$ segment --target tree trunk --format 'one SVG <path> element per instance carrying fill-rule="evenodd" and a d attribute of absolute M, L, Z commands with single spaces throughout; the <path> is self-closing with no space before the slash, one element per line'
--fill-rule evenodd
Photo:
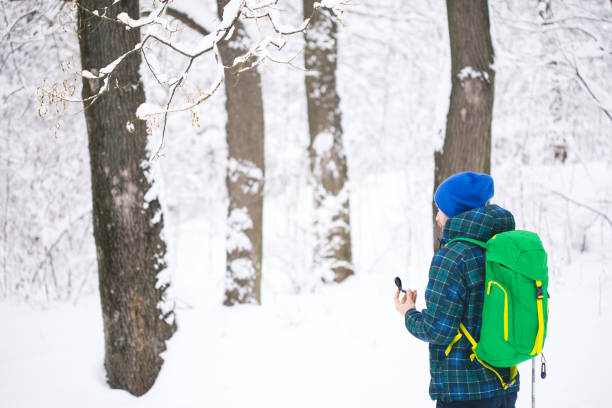
<path fill-rule="evenodd" d="M 347 170 L 347 161 L 343 144 L 339 98 L 336 87 L 337 39 L 337 23 L 327 12 L 317 12 L 305 32 L 305 66 L 308 72 L 305 78 L 310 139 L 309 150 L 312 183 L 314 188 L 315 217 L 314 222 L 316 239 L 314 258 L 314 267 L 325 282 L 341 282 L 353 273 L 350 228 L 349 196 L 346 184 L 348 179 Z M 304 0 L 303 6 L 305 18 L 313 14 L 313 0 Z"/>
<path fill-rule="evenodd" d="M 109 91 L 84 110 L 88 134 L 92 183 L 94 228 L 105 338 L 105 365 L 109 386 L 124 389 L 135 395 L 143 395 L 154 383 L 164 361 L 159 354 L 166 349 L 165 343 L 176 329 L 173 310 L 163 310 L 168 283 L 157 278 L 166 268 L 166 244 L 162 238 L 163 220 L 160 204 L 154 190 L 148 160 L 146 124 L 135 116 L 136 108 L 146 100 L 139 72 L 141 58 L 139 54 L 133 54 L 118 65 L 111 78 Z M 101 19 L 84 10 L 98 10 L 108 6 L 108 16 L 112 18 L 121 12 L 127 12 L 131 18 L 139 19 L 139 0 L 125 0 L 113 5 L 113 0 L 80 0 L 79 4 L 78 23 L 82 68 L 94 72 L 135 46 L 140 40 L 140 31 L 136 28 L 126 30 L 122 25 Z M 96 94 L 102 85 L 101 81 L 83 78 L 82 95 L 84 99 Z"/>
<path fill-rule="evenodd" d="M 494 57 L 489 28 L 489 17 L 487 0 L 460 1 L 454 0 L 447 0 L 447 8 L 451 54 L 451 74 L 452 86 L 443 151 L 435 151 L 435 179 L 434 190 L 448 177 L 458 172 L 467 171 L 490 173 L 491 135 L 491 124 L 494 93 L 494 71 L 491 66 Z M 442 235 L 434 219 L 434 247 L 437 247 L 437 238 Z M 433 201 L 434 217 L 438 210 Z"/>
<path fill-rule="evenodd" d="M 224 304 L 229 306 L 238 303 L 261 303 L 262 221 L 264 177 L 264 121 L 263 104 L 260 75 L 256 68 L 239 73 L 234 69 L 226 68 L 225 91 L 226 91 L 228 162 L 226 181 L 229 196 L 227 245 L 226 288 Z M 237 21 L 232 38 L 219 44 L 219 50 L 223 64 L 227 67 L 232 65 L 235 58 L 248 52 L 248 36 L 242 23 Z M 228 0 L 218 0 L 218 10 L 220 18 Z"/>

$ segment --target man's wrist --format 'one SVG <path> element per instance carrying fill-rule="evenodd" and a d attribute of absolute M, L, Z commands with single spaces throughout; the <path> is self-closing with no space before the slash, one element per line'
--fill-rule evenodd
<path fill-rule="evenodd" d="M 411 313 L 409 312 L 417 312 L 416 307 L 417 306 L 412 306 L 410 309 L 406 310 L 406 313 L 404 313 L 404 318 L 409 317 L 407 316 Z"/>
<path fill-rule="evenodd" d="M 406 310 L 406 312 L 404 314 L 404 318 L 406 318 L 409 312 L 412 311 L 416 311 L 416 310 L 415 306 L 412 307 Z"/>

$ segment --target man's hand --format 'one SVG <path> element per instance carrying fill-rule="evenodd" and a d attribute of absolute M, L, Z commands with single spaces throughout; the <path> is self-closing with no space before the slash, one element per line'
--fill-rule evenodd
<path fill-rule="evenodd" d="M 394 301 L 396 310 L 403 316 L 405 316 L 408 310 L 415 309 L 415 304 L 417 296 L 417 291 L 408 289 L 407 290 L 402 299 L 400 301 L 399 296 L 401 292 L 398 289 L 394 297 Z"/>

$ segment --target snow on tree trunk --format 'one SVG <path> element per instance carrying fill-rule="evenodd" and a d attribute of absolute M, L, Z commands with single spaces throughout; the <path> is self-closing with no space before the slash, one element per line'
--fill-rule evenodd
<path fill-rule="evenodd" d="M 165 343 L 176 329 L 172 308 L 167 308 L 166 293 L 169 285 L 166 273 L 166 245 L 162 236 L 164 220 L 152 177 L 148 156 L 146 124 L 135 116 L 136 108 L 146 100 L 139 72 L 141 54 L 135 53 L 123 60 L 112 77 L 112 85 L 109 91 L 84 110 L 88 133 L 92 184 L 94 228 L 105 339 L 105 365 L 109 386 L 124 389 L 135 395 L 143 395 L 154 383 L 164 361 L 160 355 L 166 348 Z M 139 28 L 127 30 L 121 25 L 98 18 L 87 11 L 108 7 L 108 16 L 113 18 L 122 11 L 134 18 L 139 17 L 139 0 L 126 0 L 121 2 L 81 0 L 78 11 L 79 37 L 82 69 L 93 72 L 134 47 L 140 40 Z M 99 80 L 83 78 L 82 95 L 85 99 L 97 93 L 101 85 Z"/>
<path fill-rule="evenodd" d="M 435 151 L 435 164 L 434 191 L 444 179 L 458 172 L 471 171 L 490 173 L 491 138 L 491 124 L 494 93 L 494 71 L 492 67 L 494 56 L 491 40 L 488 6 L 487 0 L 477 0 L 466 2 L 447 0 L 447 9 L 451 55 L 451 80 L 452 86 L 443 151 Z M 437 247 L 437 238 L 442 234 L 434 220 L 434 247 Z M 433 201 L 434 218 L 438 208 Z"/>
<path fill-rule="evenodd" d="M 347 186 L 347 161 L 343 145 L 339 98 L 336 88 L 337 41 L 337 24 L 327 12 L 317 12 L 305 32 L 305 66 L 308 71 L 306 75 L 306 87 L 310 143 L 309 148 L 312 182 L 314 189 L 315 219 L 314 224 L 316 238 L 314 258 L 314 265 L 318 275 L 326 282 L 341 282 L 353 273 L 351 249 L 349 198 Z M 313 0 L 304 0 L 304 14 L 307 18 L 313 13 Z"/>
<path fill-rule="evenodd" d="M 228 161 L 226 180 L 229 198 L 227 225 L 228 230 L 226 244 L 226 284 L 224 304 L 229 306 L 238 303 L 261 303 L 262 226 L 264 174 L 264 128 L 263 105 L 260 75 L 256 68 L 239 73 L 235 69 L 226 69 L 225 88 L 226 92 Z M 219 50 L 223 64 L 227 67 L 233 65 L 234 59 L 248 52 L 248 36 L 242 23 L 238 21 L 231 39 L 219 43 Z M 218 8 L 220 17 L 227 0 L 218 0 Z"/>

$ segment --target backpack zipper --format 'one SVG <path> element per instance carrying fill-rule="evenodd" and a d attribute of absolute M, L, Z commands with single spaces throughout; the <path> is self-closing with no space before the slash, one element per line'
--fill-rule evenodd
<path fill-rule="evenodd" d="M 506 291 L 504 287 L 499 283 L 495 281 L 491 280 L 488 285 L 487 294 L 488 296 L 490 293 L 492 283 L 493 284 L 494 284 L 500 288 L 504 293 L 504 340 L 508 342 L 508 296 Z"/>

